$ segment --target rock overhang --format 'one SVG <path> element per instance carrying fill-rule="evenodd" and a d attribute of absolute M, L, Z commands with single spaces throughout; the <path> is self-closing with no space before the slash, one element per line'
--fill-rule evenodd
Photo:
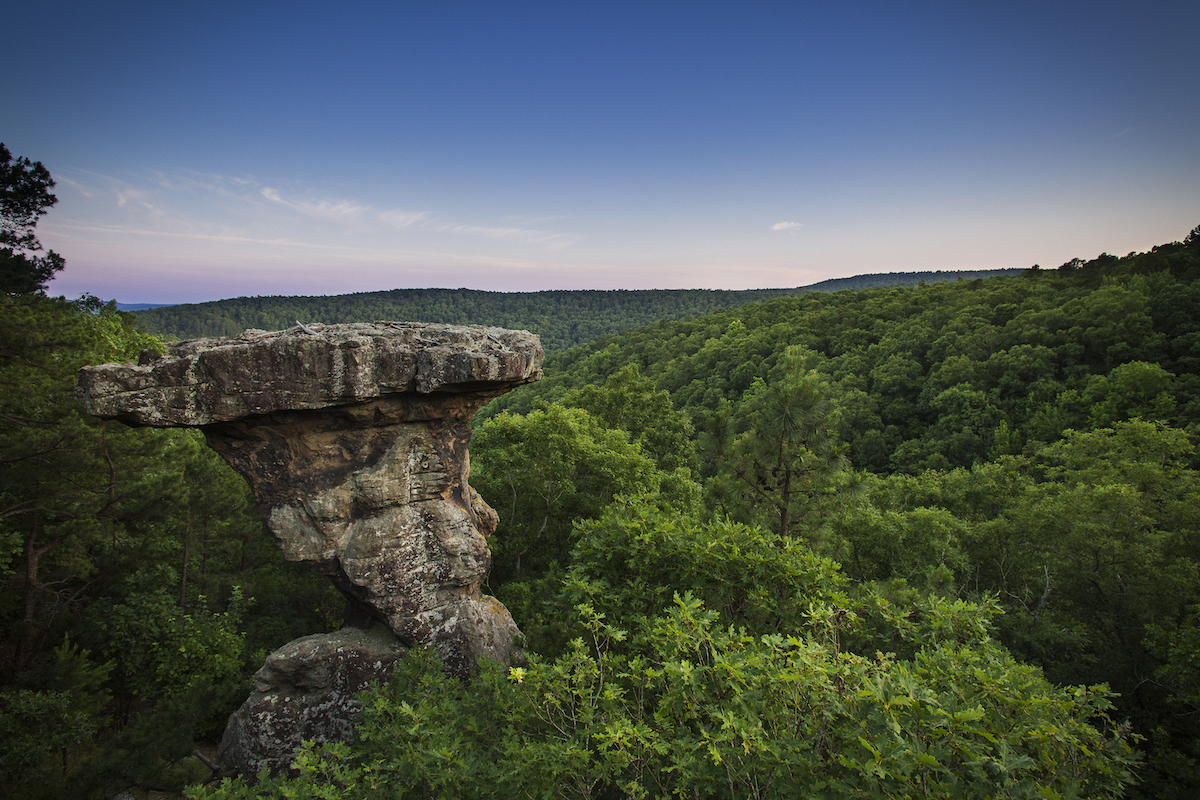
<path fill-rule="evenodd" d="M 444 393 L 496 395 L 541 378 L 543 352 L 536 334 L 493 327 L 380 321 L 372 323 L 298 325 L 283 331 L 248 330 L 236 337 L 188 340 L 169 344 L 165 356 L 144 351 L 138 364 L 109 364 L 82 368 L 76 391 L 87 413 L 145 427 L 200 427 L 278 412 L 305 411 L 362 403 L 391 395 Z"/>

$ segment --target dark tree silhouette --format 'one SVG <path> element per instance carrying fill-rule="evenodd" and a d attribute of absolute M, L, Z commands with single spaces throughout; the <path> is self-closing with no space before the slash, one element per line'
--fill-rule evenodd
<path fill-rule="evenodd" d="M 23 157 L 14 158 L 6 146 L 0 142 L 0 290 L 13 294 L 29 294 L 44 291 L 48 282 L 65 264 L 64 258 L 50 250 L 44 255 L 35 255 L 43 248 L 33 232 L 40 216 L 57 202 L 56 196 L 49 191 L 56 185 L 48 170 L 39 162 L 33 162 Z"/>

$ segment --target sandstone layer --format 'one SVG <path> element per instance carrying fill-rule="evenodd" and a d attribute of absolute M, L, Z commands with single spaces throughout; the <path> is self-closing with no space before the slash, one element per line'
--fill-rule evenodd
<path fill-rule="evenodd" d="M 470 419 L 487 400 L 541 377 L 542 349 L 533 333 L 485 327 L 381 322 L 369 324 L 298 326 L 278 333 L 250 330 L 237 337 L 174 342 L 164 357 L 144 352 L 138 364 L 84 367 L 76 390 L 88 413 L 136 425 L 201 427 L 209 444 L 247 479 L 263 518 L 288 559 L 313 562 L 334 581 L 362 616 L 382 620 L 404 645 L 431 644 L 451 673 L 469 675 L 480 656 L 508 662 L 518 655 L 518 631 L 505 606 L 479 592 L 490 561 L 486 540 L 496 526 L 496 514 L 468 487 Z"/>

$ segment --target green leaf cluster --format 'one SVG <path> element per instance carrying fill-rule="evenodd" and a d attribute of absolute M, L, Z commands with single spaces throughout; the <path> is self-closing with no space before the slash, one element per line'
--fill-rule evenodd
<path fill-rule="evenodd" d="M 41 215 L 58 201 L 50 191 L 56 185 L 42 162 L 32 162 L 26 157 L 14 158 L 5 145 L 0 142 L 0 293 L 29 294 L 44 292 L 46 285 L 53 276 L 64 267 L 65 261 L 59 254 L 49 251 L 43 257 L 35 254 L 43 248 L 33 232 Z"/>

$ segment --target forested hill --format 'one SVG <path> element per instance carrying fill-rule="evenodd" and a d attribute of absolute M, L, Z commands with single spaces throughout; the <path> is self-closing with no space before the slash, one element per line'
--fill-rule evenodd
<path fill-rule="evenodd" d="M 700 316 L 781 296 L 816 291 L 904 285 L 1017 273 L 1020 269 L 953 272 L 935 271 L 878 274 L 831 280 L 800 288 L 733 291 L 697 289 L 677 290 L 569 290 L 514 293 L 459 289 L 408 289 L 318 297 L 286 296 L 248 297 L 135 311 L 148 331 L 168 339 L 235 335 L 248 328 L 283 329 L 300 322 L 342 323 L 393 320 L 486 325 L 529 330 L 540 335 L 544 347 L 549 351 L 568 348 L 607 335 L 644 326 L 660 320 Z"/>
<path fill-rule="evenodd" d="M 1076 259 L 1055 270 L 1030 269 L 1018 276 L 858 291 L 810 292 L 684 320 L 667 320 L 550 355 L 544 380 L 493 401 L 481 414 L 484 419 L 504 409 L 527 413 L 539 399 L 555 400 L 571 389 L 600 384 L 629 364 L 670 395 L 699 431 L 736 406 L 756 383 L 778 379 L 788 347 L 803 348 L 809 366 L 831 383 L 854 467 L 880 473 L 958 467 L 1021 450 L 1030 442 L 1054 442 L 1066 428 L 1084 430 L 1134 416 L 1166 420 L 1192 431 L 1200 428 L 1200 233 L 1173 243 L 1121 258 L 1104 254 L 1088 262 Z"/>
<path fill-rule="evenodd" d="M 492 401 L 476 418 L 471 481 L 484 499 L 506 510 L 493 538 L 493 585 L 526 633 L 535 635 L 544 584 L 570 564 L 561 582 L 570 603 L 611 593 L 606 622 L 637 606 L 623 586 L 667 586 L 663 598 L 709 580 L 719 551 L 738 551 L 729 534 L 709 539 L 678 531 L 674 511 L 662 523 L 624 529 L 641 548 L 635 556 L 562 525 L 557 547 L 547 544 L 547 504 L 577 500 L 616 459 L 564 469 L 565 459 L 548 444 L 572 434 L 599 451 L 599 436 L 583 437 L 587 413 L 627 432 L 631 443 L 658 456 L 664 471 L 691 457 L 709 518 L 771 529 L 782 539 L 801 538 L 812 551 L 835 560 L 852 582 L 999 606 L 994 636 L 1057 685 L 1105 685 L 1115 692 L 1110 720 L 1137 735 L 1144 760 L 1134 798 L 1200 797 L 1200 461 L 1195 446 L 1200 430 L 1200 225 L 1184 239 L 1120 258 L 1109 255 L 1010 277 L 786 296 L 693 319 L 665 321 L 548 355 L 544 379 Z M 740 625 L 737 609 L 779 607 L 774 593 L 740 593 L 715 577 L 713 594 L 734 598 L 721 612 L 720 623 Z M 672 538 L 697 543 L 693 562 L 673 550 L 659 562 L 700 577 L 642 578 L 656 546 Z M 761 560 L 740 562 L 747 575 L 763 575 Z M 980 787 L 957 797 L 995 796 L 1005 792 Z M 910 796 L 956 796 L 925 786 Z M 1067 796 L 1038 789 L 1029 796 Z"/>

